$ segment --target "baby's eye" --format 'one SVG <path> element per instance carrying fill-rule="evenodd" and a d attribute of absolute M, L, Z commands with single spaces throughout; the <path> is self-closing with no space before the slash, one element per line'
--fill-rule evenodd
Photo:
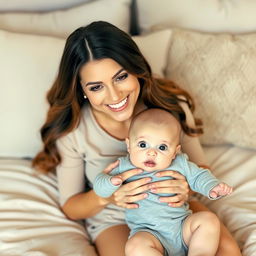
<path fill-rule="evenodd" d="M 166 151 L 168 148 L 168 146 L 164 144 L 162 144 L 157 148 L 161 151 Z"/>
<path fill-rule="evenodd" d="M 100 90 L 103 86 L 100 84 L 93 86 L 88 89 L 91 91 L 96 91 Z"/>
<path fill-rule="evenodd" d="M 146 142 L 145 141 L 141 141 L 138 143 L 138 147 L 143 148 L 147 148 L 148 146 Z"/>
<path fill-rule="evenodd" d="M 128 76 L 128 73 L 123 73 L 117 77 L 116 76 L 116 80 L 117 82 L 125 80 Z"/>

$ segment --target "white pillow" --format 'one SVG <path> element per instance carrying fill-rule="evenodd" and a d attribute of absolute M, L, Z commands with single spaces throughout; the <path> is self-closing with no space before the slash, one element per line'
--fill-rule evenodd
<path fill-rule="evenodd" d="M 256 149 L 256 128 L 255 124 L 256 116 L 256 75 L 255 71 L 256 63 L 256 33 L 236 35 L 226 34 L 218 34 L 202 33 L 177 29 L 173 31 L 167 70 L 167 77 L 173 80 L 190 92 L 194 99 L 196 104 L 196 116 L 201 118 L 204 123 L 204 134 L 200 138 L 203 144 L 213 145 L 228 144 L 233 144 L 239 146 Z"/>
<path fill-rule="evenodd" d="M 179 0 L 137 0 L 139 20 L 139 23 L 142 31 L 149 31 L 152 27 L 163 28 L 170 26 L 174 27 L 187 28 L 195 30 L 213 32 L 247 32 L 256 30 L 256 17 L 255 13 L 256 7 L 256 1 L 252 0 L 206 0 L 200 0 L 186 1 L 186 2 Z"/>
<path fill-rule="evenodd" d="M 45 120 L 47 105 L 45 97 L 46 91 L 50 88 L 56 74 L 60 59 L 64 46 L 64 40 L 62 39 L 39 36 L 27 35 L 11 33 L 0 31 L 0 114 L 1 118 L 0 135 L 0 155 L 10 157 L 26 157 L 33 156 L 39 149 L 41 145 L 39 130 Z"/>
<path fill-rule="evenodd" d="M 124 31 L 129 32 L 129 4 L 130 0 L 95 0 L 76 7 L 65 10 L 61 10 L 44 13 L 4 13 L 0 14 L 0 29 L 2 29 L 14 32 L 56 36 L 65 38 L 73 31 L 80 26 L 84 26 L 94 21 L 100 20 L 107 21 L 115 25 Z"/>
<path fill-rule="evenodd" d="M 0 0 L 0 12 L 13 11 L 48 11 L 56 9 L 70 8 L 70 7 L 90 1 L 92 0 L 40 0 L 11 0 L 7 0 L 9 1 L 4 0 Z"/>
<path fill-rule="evenodd" d="M 41 147 L 41 141 L 39 131 L 45 119 L 48 107 L 45 97 L 55 78 L 65 43 L 64 39 L 55 38 L 44 36 L 21 34 L 3 31 L 0 30 L 0 113 L 1 120 L 0 131 L 0 156 L 5 157 L 32 157 L 38 152 Z M 141 50 L 152 65 L 154 73 L 157 73 L 160 77 L 162 67 L 164 67 L 170 38 L 170 31 L 162 31 L 142 37 L 136 37 L 135 39 L 140 45 Z M 158 55 L 154 54 L 153 46 L 155 44 Z M 158 42 L 161 42 L 161 49 L 159 51 Z M 154 42 L 152 46 L 149 43 Z M 144 51 L 144 45 L 147 46 Z"/>

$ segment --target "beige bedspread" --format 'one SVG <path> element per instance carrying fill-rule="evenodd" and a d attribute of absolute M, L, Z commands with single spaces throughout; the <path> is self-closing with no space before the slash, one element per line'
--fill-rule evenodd
<path fill-rule="evenodd" d="M 56 177 L 52 174 L 47 176 L 35 173 L 30 167 L 30 161 L 17 159 L 0 159 L 0 256 L 43 256 L 47 255 L 52 256 L 72 256 L 95 256 L 96 254 L 93 247 L 89 244 L 87 235 L 82 225 L 71 220 L 67 220 L 59 208 L 58 203 L 58 197 Z M 208 158 L 213 168 L 215 175 L 230 184 L 234 186 L 234 193 L 230 196 L 217 201 L 210 201 L 205 198 L 200 199 L 218 214 L 233 234 L 240 246 L 244 256 L 252 256 L 256 255 L 256 151 L 249 150 L 228 146 L 217 147 L 205 147 Z"/>

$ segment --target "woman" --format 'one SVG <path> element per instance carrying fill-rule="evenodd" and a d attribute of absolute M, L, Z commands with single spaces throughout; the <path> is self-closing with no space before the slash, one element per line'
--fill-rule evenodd
<path fill-rule="evenodd" d="M 123 217 L 123 209 L 137 207 L 136 201 L 144 199 L 148 189 L 154 187 L 158 193 L 176 193 L 173 197 L 159 198 L 163 203 L 167 203 L 171 207 L 179 207 L 188 199 L 188 186 L 186 180 L 181 174 L 170 171 L 163 171 L 162 176 L 173 176 L 175 180 L 152 183 L 147 179 L 143 179 L 122 185 L 118 191 L 111 197 L 106 199 L 98 197 L 91 188 L 92 182 L 97 174 L 103 170 L 107 173 L 119 164 L 114 160 L 118 157 L 126 154 L 125 140 L 132 117 L 146 108 L 155 107 L 163 108 L 173 113 L 179 120 L 183 130 L 182 143 L 183 152 L 187 153 L 191 161 L 202 166 L 207 165 L 203 152 L 197 137 L 202 132 L 192 116 L 193 102 L 189 95 L 170 81 L 153 78 L 150 67 L 131 37 L 111 24 L 99 21 L 78 29 L 71 34 L 67 40 L 56 81 L 47 96 L 50 106 L 47 119 L 41 130 L 44 148 L 36 157 L 33 162 L 34 166 L 43 171 L 50 171 L 57 170 L 60 195 L 60 202 L 64 213 L 72 220 L 86 219 L 87 228 L 100 256 L 114 255 L 119 256 L 124 255 L 124 246 L 129 233 Z M 218 255 L 241 255 L 235 242 L 223 225 Z M 192 201 L 190 207 L 196 212 L 206 208 L 198 202 Z M 123 181 L 141 170 L 135 169 L 123 173 Z"/>

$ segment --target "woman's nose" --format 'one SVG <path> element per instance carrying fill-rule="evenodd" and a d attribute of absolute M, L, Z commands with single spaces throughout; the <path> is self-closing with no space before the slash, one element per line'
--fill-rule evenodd
<path fill-rule="evenodd" d="M 152 148 L 150 148 L 147 152 L 148 155 L 151 156 L 156 156 L 157 154 L 156 150 Z"/>
<path fill-rule="evenodd" d="M 114 86 L 110 86 L 109 89 L 109 95 L 111 99 L 111 100 L 116 101 L 118 101 L 120 98 L 120 94 L 119 90 L 117 90 Z"/>

